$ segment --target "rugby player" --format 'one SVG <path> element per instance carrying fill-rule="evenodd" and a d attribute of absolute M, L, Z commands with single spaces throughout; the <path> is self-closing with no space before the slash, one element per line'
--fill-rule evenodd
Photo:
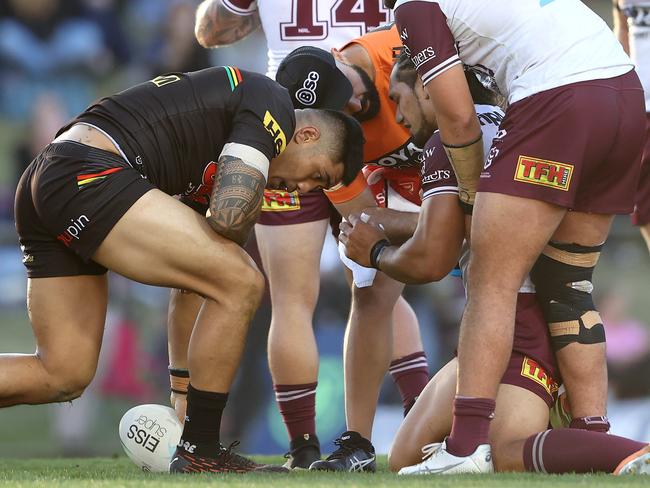
<path fill-rule="evenodd" d="M 288 466 L 306 468 L 321 455 L 315 425 L 315 399 L 318 371 L 318 353 L 312 326 L 312 319 L 318 295 L 320 279 L 320 256 L 329 221 L 333 214 L 330 203 L 321 190 L 302 195 L 282 190 L 266 191 L 261 217 L 256 228 L 257 242 L 270 287 L 272 307 L 272 318 L 269 336 L 269 362 L 277 400 L 290 440 Z M 391 20 L 390 11 L 381 5 L 381 0 L 364 0 L 362 11 L 354 10 L 355 2 L 328 0 L 305 2 L 294 0 L 286 3 L 292 8 L 277 8 L 277 3 L 267 0 L 204 0 L 197 10 L 195 35 L 204 47 L 216 47 L 234 43 L 262 25 L 269 47 L 268 75 L 273 79 L 280 63 L 296 47 L 308 45 L 326 50 L 341 46 L 372 28 Z M 360 404 L 358 418 L 365 424 L 372 425 L 372 415 L 366 415 L 366 409 L 374 413 L 379 370 L 384 375 L 385 361 L 391 361 L 391 374 L 399 389 L 407 409 L 428 381 L 428 369 L 414 312 L 401 297 L 393 310 L 377 306 L 373 288 L 352 298 L 357 306 L 349 321 L 364 326 L 347 328 L 356 335 L 364 335 L 364 340 L 372 340 L 374 327 L 396 327 L 395 342 L 380 341 L 362 348 L 354 359 L 355 369 L 361 373 L 367 368 L 378 371 L 368 383 L 370 397 L 366 393 L 366 383 L 362 382 L 348 402 Z M 190 327 L 201 305 L 201 297 L 173 289 L 171 298 L 169 323 L 171 378 L 173 391 L 182 392 L 187 379 L 176 375 L 187 375 L 184 356 Z M 373 66 L 362 68 L 349 66 L 355 92 L 342 98 L 340 93 L 331 93 L 318 99 L 319 106 L 339 108 L 344 105 L 347 112 L 362 120 L 374 117 L 377 105 L 373 89 Z M 410 159 L 405 142 L 409 137 L 398 130 L 396 138 L 404 138 L 395 146 L 374 154 L 373 159 L 390 164 Z M 353 204 L 362 208 L 375 204 L 370 192 L 362 192 Z M 183 411 L 184 396 L 173 393 L 172 402 L 179 413 Z M 357 63 L 351 53 L 362 51 L 355 42 L 343 54 L 351 57 L 351 64 Z M 387 293 L 394 294 L 397 287 L 389 283 Z M 371 63 L 364 54 L 364 67 Z M 380 286 L 384 278 L 378 277 L 376 287 Z M 300 248 L 292 245 L 297 241 L 301 242 Z"/>
<path fill-rule="evenodd" d="M 547 326 L 535 296 L 531 282 L 528 278 L 518 293 L 513 347 L 507 368 L 498 390 L 494 424 L 489 432 L 494 465 L 497 471 L 537 471 L 551 473 L 600 471 L 621 473 L 650 471 L 643 461 L 650 458 L 646 444 L 602 433 L 574 429 L 546 430 L 549 423 L 549 410 L 556 398 L 558 374 Z M 451 270 L 455 261 L 446 257 L 445 252 L 458 255 L 461 251 L 461 244 L 456 229 L 465 227 L 462 211 L 456 203 L 457 183 L 451 166 L 442 148 L 437 130 L 425 145 L 422 172 L 423 203 L 421 216 L 412 238 L 400 246 L 388 245 L 373 259 L 376 266 L 394 278 L 410 282 L 437 280 Z M 389 468 L 402 474 L 428 474 L 430 470 L 428 459 L 444 442 L 451 429 L 452 407 L 457 381 L 457 360 L 453 359 L 439 371 L 425 389 L 399 429 L 389 455 Z M 404 52 L 395 67 L 391 79 L 391 96 L 398 104 L 398 116 L 413 132 L 414 140 L 432 133 L 437 127 L 434 107 L 429 99 L 410 59 Z M 371 248 L 387 236 L 381 228 L 360 221 L 355 215 L 353 225 L 343 224 L 341 238 L 350 257 L 370 265 Z M 496 134 L 503 113 L 500 108 L 479 103 L 494 103 L 482 87 L 470 84 L 486 147 Z M 467 280 L 468 247 L 462 248 L 461 263 L 463 276 Z M 472 461 L 468 457 L 453 469 L 462 473 Z"/>
<path fill-rule="evenodd" d="M 410 235 L 417 221 L 420 201 L 419 190 L 419 149 L 413 143 L 407 130 L 395 122 L 395 106 L 388 97 L 389 76 L 400 39 L 393 24 L 377 29 L 329 53 L 318 48 L 306 47 L 296 49 L 283 60 L 276 75 L 277 81 L 288 89 L 296 107 L 317 106 L 338 99 L 341 107 L 352 98 L 367 91 L 368 106 L 364 113 L 362 125 L 366 142 L 364 149 L 364 174 L 359 174 L 352 184 L 324 191 L 343 217 L 364 210 L 369 214 L 381 217 L 393 240 L 402 241 Z M 389 318 L 405 285 L 380 274 L 374 275 L 375 270 L 360 270 L 356 264 L 353 268 L 352 303 L 344 346 L 345 396 L 347 430 L 335 441 L 339 448 L 324 461 L 312 464 L 311 469 L 358 470 L 360 462 L 364 471 L 374 471 L 374 449 L 370 440 L 376 405 L 382 381 L 387 371 L 415 378 L 407 395 L 403 395 L 403 405 L 406 413 L 428 381 L 428 370 L 423 353 L 417 352 L 391 363 L 393 332 Z M 369 186 L 366 176 L 374 183 Z M 374 195 L 375 205 L 371 188 L 377 190 Z"/>
<path fill-rule="evenodd" d="M 181 442 L 169 469 L 174 472 L 248 471 L 260 466 L 221 447 L 219 440 L 220 419 L 242 351 L 249 322 L 260 301 L 265 279 L 241 247 L 259 214 L 265 186 L 307 192 L 325 183 L 352 182 L 362 165 L 362 130 L 354 119 L 339 112 L 320 110 L 294 110 L 287 91 L 269 78 L 232 67 L 217 67 L 191 73 L 168 73 L 97 102 L 59 131 L 56 138 L 28 167 L 18 185 L 15 210 L 16 226 L 28 274 L 28 308 L 37 344 L 36 352 L 30 355 L 0 354 L 0 406 L 68 401 L 79 396 L 95 374 L 104 325 L 107 301 L 107 268 L 143 283 L 191 290 L 205 298 L 193 329 L 187 355 L 191 381 L 187 397 L 187 415 Z M 208 210 L 207 218 L 169 195 L 178 195 Z"/>
<path fill-rule="evenodd" d="M 503 0 L 470 2 L 466 0 L 398 0 L 394 9 L 400 35 L 434 104 L 443 145 L 458 177 L 460 199 L 468 206 L 473 204 L 477 178 L 480 192 L 475 205 L 468 297 L 460 329 L 458 390 L 454 405 L 454 423 L 445 447 L 430 457 L 440 474 L 464 458 L 488 449 L 489 422 L 493 415 L 499 380 L 505 371 L 512 344 L 517 291 L 530 271 L 551 335 L 571 404 L 573 425 L 606 430 L 606 375 L 604 327 L 592 299 L 592 275 L 614 214 L 631 212 L 639 173 L 645 121 L 642 89 L 631 61 L 602 20 L 578 0 L 510 2 Z M 484 162 L 479 125 L 460 62 L 482 72 L 509 102 L 508 111 Z"/>
<path fill-rule="evenodd" d="M 646 122 L 646 132 L 645 145 L 642 162 L 641 176 L 638 185 L 632 222 L 639 227 L 646 244 L 650 250 L 650 2 L 646 0 L 613 0 L 613 9 L 614 31 L 626 52 L 630 55 L 636 66 L 645 94 Z"/>

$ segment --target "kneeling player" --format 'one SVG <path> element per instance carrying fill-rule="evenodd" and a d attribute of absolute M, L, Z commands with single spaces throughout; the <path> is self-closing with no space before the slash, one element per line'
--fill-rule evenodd
<path fill-rule="evenodd" d="M 545 430 L 549 420 L 549 411 L 556 388 L 557 371 L 545 321 L 528 281 L 520 291 L 517 303 L 516 329 L 512 355 L 498 393 L 495 420 L 489 437 L 497 470 L 525 470 L 557 473 L 562 472 L 614 471 L 629 472 L 647 470 L 645 462 L 650 456 L 645 444 L 599 432 L 574 429 Z M 457 182 L 436 132 L 425 146 L 422 177 L 423 207 L 416 231 L 411 239 L 401 246 L 391 246 L 380 228 L 364 223 L 362 219 L 353 219 L 352 225 L 343 225 L 341 239 L 345 243 L 348 256 L 363 265 L 372 265 L 392 277 L 407 282 L 420 282 L 439 279 L 451 269 L 450 261 L 441 254 L 442 249 L 460 250 L 459 228 L 464 228 L 463 215 L 457 204 Z M 403 474 L 425 474 L 436 472 L 427 461 L 430 456 L 444 448 L 444 438 L 451 432 L 452 408 L 456 387 L 457 360 L 453 360 L 437 374 L 424 391 L 400 428 L 389 457 L 390 468 Z M 420 96 L 423 92 L 420 79 L 415 78 L 412 64 L 403 57 L 394 69 L 391 92 L 398 105 L 398 112 L 413 132 L 430 132 L 436 128 L 434 109 L 427 100 Z M 471 457 L 449 460 L 455 473 L 492 470 L 490 451 L 480 449 Z M 496 132 L 496 126 L 485 122 L 489 108 L 480 105 L 476 107 L 482 125 L 484 139 L 488 144 Z M 418 464 L 421 447 L 425 460 Z M 468 257 L 465 252 L 460 263 L 467 263 Z M 502 113 L 495 106 L 491 112 Z"/>
<path fill-rule="evenodd" d="M 60 131 L 56 139 L 35 158 L 21 178 L 16 195 L 16 225 L 28 273 L 28 307 L 37 345 L 35 355 L 0 355 L 0 406 L 68 401 L 79 396 L 94 376 L 102 338 L 107 302 L 107 268 L 143 283 L 189 289 L 206 298 L 195 324 L 189 346 L 189 368 L 192 379 L 187 400 L 187 418 L 181 442 L 169 469 L 176 472 L 246 472 L 259 466 L 219 446 L 220 419 L 243 348 L 249 322 L 261 298 L 265 279 L 241 247 L 260 212 L 264 186 L 307 192 L 327 182 L 351 182 L 361 167 L 363 138 L 359 123 L 338 112 L 315 110 L 294 111 L 287 91 L 267 77 L 222 66 L 192 73 L 172 73 L 154 79 L 97 102 Z M 182 195 L 210 205 L 207 219 L 169 195 Z"/>

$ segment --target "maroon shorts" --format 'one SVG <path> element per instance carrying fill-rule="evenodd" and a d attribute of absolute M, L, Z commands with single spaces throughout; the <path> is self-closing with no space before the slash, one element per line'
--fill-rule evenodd
<path fill-rule="evenodd" d="M 540 200 L 578 211 L 609 214 L 630 214 L 634 207 L 634 196 L 639 177 L 641 156 L 645 140 L 645 109 L 643 92 L 636 72 L 632 71 L 619 77 L 575 83 L 535 94 L 511 105 L 492 144 L 479 185 L 479 192 L 493 192 Z"/>
<path fill-rule="evenodd" d="M 642 161 L 641 173 L 636 194 L 634 213 L 632 215 L 632 224 L 641 226 L 650 223 L 650 113 L 646 113 L 646 135 L 645 146 Z"/>
<path fill-rule="evenodd" d="M 536 394 L 551 407 L 555 401 L 558 388 L 559 376 L 554 354 L 552 349 L 547 325 L 537 301 L 535 294 L 529 294 L 519 293 L 515 321 L 515 334 L 513 344 L 513 351 L 501 383 L 509 384 L 523 388 Z"/>
<path fill-rule="evenodd" d="M 264 225 L 286 225 L 311 222 L 330 218 L 333 209 L 328 199 L 321 190 L 315 190 L 305 194 L 301 195 L 296 192 L 290 192 L 278 190 L 272 190 L 266 189 L 264 193 L 264 199 L 261 213 L 257 223 Z"/>

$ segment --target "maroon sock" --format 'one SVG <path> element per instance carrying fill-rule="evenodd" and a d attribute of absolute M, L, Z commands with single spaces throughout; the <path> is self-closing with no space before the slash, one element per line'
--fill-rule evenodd
<path fill-rule="evenodd" d="M 527 471 L 547 473 L 567 473 L 612 472 L 624 458 L 646 446 L 646 444 L 617 436 L 593 431 L 568 428 L 549 430 L 533 435 L 526 440 L 523 452 L 524 464 Z"/>
<path fill-rule="evenodd" d="M 426 355 L 423 350 L 392 361 L 390 365 L 389 372 L 393 380 L 399 389 L 402 400 L 405 416 L 413 405 L 415 401 L 429 381 L 429 376 L 428 365 Z"/>
<path fill-rule="evenodd" d="M 297 385 L 274 385 L 274 389 L 276 393 L 276 401 L 291 440 L 306 434 L 315 435 L 315 403 L 317 382 Z"/>
<path fill-rule="evenodd" d="M 466 456 L 474 452 L 479 445 L 489 443 L 488 438 L 490 421 L 494 416 L 495 404 L 495 400 L 486 398 L 462 397 L 457 396 L 454 400 L 453 416 L 453 420 L 451 433 L 446 442 L 447 450 L 452 454 L 458 456 Z"/>
<path fill-rule="evenodd" d="M 581 417 L 572 419 L 570 423 L 569 427 L 573 429 L 578 429 L 592 431 L 596 432 L 607 433 L 610 428 L 610 424 L 606 416 L 592 416 L 590 417 Z"/>

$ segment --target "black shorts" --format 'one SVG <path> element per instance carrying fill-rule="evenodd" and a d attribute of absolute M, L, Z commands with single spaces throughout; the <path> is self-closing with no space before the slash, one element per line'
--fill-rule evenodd
<path fill-rule="evenodd" d="M 23 261 L 29 278 L 83 275 L 98 275 L 106 272 L 106 268 L 92 261 L 92 256 L 113 227 L 133 204 L 144 194 L 155 187 L 121 157 L 108 152 L 75 142 L 63 142 L 48 145 L 30 164 L 19 181 L 15 199 L 15 213 L 16 227 L 24 257 Z"/>

